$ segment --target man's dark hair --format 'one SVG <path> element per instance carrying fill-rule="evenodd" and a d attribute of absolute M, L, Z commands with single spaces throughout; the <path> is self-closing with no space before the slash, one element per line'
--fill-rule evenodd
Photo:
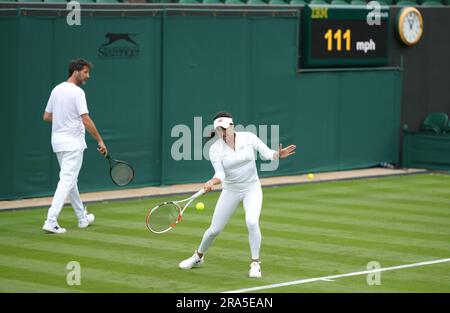
<path fill-rule="evenodd" d="M 78 59 L 72 60 L 69 65 L 68 73 L 68 77 L 72 76 L 73 72 L 76 71 L 82 71 L 85 66 L 89 68 L 90 69 L 94 68 L 93 67 L 92 63 L 91 63 L 88 61 L 80 58 Z"/>

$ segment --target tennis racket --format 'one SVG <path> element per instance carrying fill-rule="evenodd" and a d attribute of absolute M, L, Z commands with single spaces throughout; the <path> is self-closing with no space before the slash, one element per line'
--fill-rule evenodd
<path fill-rule="evenodd" d="M 197 198 L 204 194 L 205 190 L 203 188 L 190 197 L 179 201 L 174 201 L 164 202 L 149 210 L 149 211 L 146 217 L 146 225 L 148 229 L 152 232 L 156 234 L 161 234 L 167 232 L 175 227 L 179 223 L 184 212 L 189 205 Z M 180 206 L 184 204 L 183 208 Z"/>
<path fill-rule="evenodd" d="M 104 156 L 108 159 L 110 167 L 110 175 L 112 180 L 116 185 L 120 186 L 124 186 L 129 184 L 134 178 L 134 170 L 130 164 L 124 161 L 117 160 L 112 158 L 107 152 Z"/>

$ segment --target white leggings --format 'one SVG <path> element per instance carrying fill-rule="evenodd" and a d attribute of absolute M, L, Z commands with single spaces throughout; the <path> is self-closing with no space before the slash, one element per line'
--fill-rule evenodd
<path fill-rule="evenodd" d="M 252 258 L 253 260 L 259 259 L 259 255 L 261 243 L 261 234 L 259 226 L 259 220 L 262 204 L 262 192 L 260 184 L 249 190 L 239 192 L 227 190 L 222 190 L 221 194 L 216 205 L 211 224 L 204 234 L 202 241 L 197 251 L 204 254 L 223 229 L 241 201 L 242 201 L 244 206 L 246 223 L 249 235 L 249 241 Z"/>

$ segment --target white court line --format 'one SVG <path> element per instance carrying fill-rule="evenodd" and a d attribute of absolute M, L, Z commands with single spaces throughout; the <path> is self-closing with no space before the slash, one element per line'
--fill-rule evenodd
<path fill-rule="evenodd" d="M 267 285 L 249 288 L 240 289 L 236 290 L 223 292 L 224 293 L 240 293 L 268 289 L 294 285 L 307 283 L 319 281 L 323 281 L 332 280 L 338 278 L 354 276 L 380 272 L 389 271 L 406 268 L 416 267 L 428 265 L 441 263 L 450 262 L 450 258 L 445 259 L 440 259 L 431 261 L 427 261 L 418 263 L 402 265 L 371 270 L 362 271 L 350 273 L 329 276 L 313 278 L 298 280 L 289 282 Z"/>

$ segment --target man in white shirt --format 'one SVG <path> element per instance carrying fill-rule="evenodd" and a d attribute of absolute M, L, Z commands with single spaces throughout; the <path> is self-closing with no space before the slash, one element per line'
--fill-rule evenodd
<path fill-rule="evenodd" d="M 98 151 L 103 154 L 108 151 L 94 123 L 89 115 L 84 91 L 79 86 L 86 83 L 90 76 L 91 63 L 82 59 L 75 59 L 69 65 L 68 80 L 56 86 L 52 91 L 43 116 L 44 121 L 52 122 L 52 129 L 51 142 L 53 150 L 56 154 L 60 166 L 59 181 L 51 205 L 48 211 L 47 218 L 43 226 L 43 230 L 53 233 L 66 233 L 65 229 L 59 226 L 57 219 L 63 207 L 65 199 L 68 195 L 78 220 L 78 227 L 85 228 L 94 221 L 94 215 L 87 213 L 80 197 L 77 185 L 78 175 L 82 165 L 84 151 L 87 147 L 85 140 L 85 127 L 98 143 Z"/>
<path fill-rule="evenodd" d="M 210 227 L 205 232 L 199 247 L 192 257 L 183 261 L 178 265 L 182 269 L 190 269 L 204 263 L 203 255 L 223 229 L 239 204 L 243 202 L 247 227 L 249 235 L 249 241 L 252 259 L 250 266 L 249 277 L 254 278 L 262 277 L 259 259 L 259 254 L 261 243 L 261 234 L 259 226 L 259 220 L 262 204 L 262 193 L 261 184 L 257 173 L 255 151 L 259 152 L 265 160 L 273 160 L 285 158 L 295 153 L 296 145 L 291 145 L 283 149 L 281 144 L 278 151 L 270 149 L 255 135 L 249 132 L 235 132 L 231 114 L 227 112 L 219 112 L 214 119 L 214 129 L 218 139 L 210 146 L 210 159 L 215 171 L 214 177 L 204 184 L 205 191 L 209 192 L 213 185 L 222 184 L 223 189 L 215 208 Z"/>

